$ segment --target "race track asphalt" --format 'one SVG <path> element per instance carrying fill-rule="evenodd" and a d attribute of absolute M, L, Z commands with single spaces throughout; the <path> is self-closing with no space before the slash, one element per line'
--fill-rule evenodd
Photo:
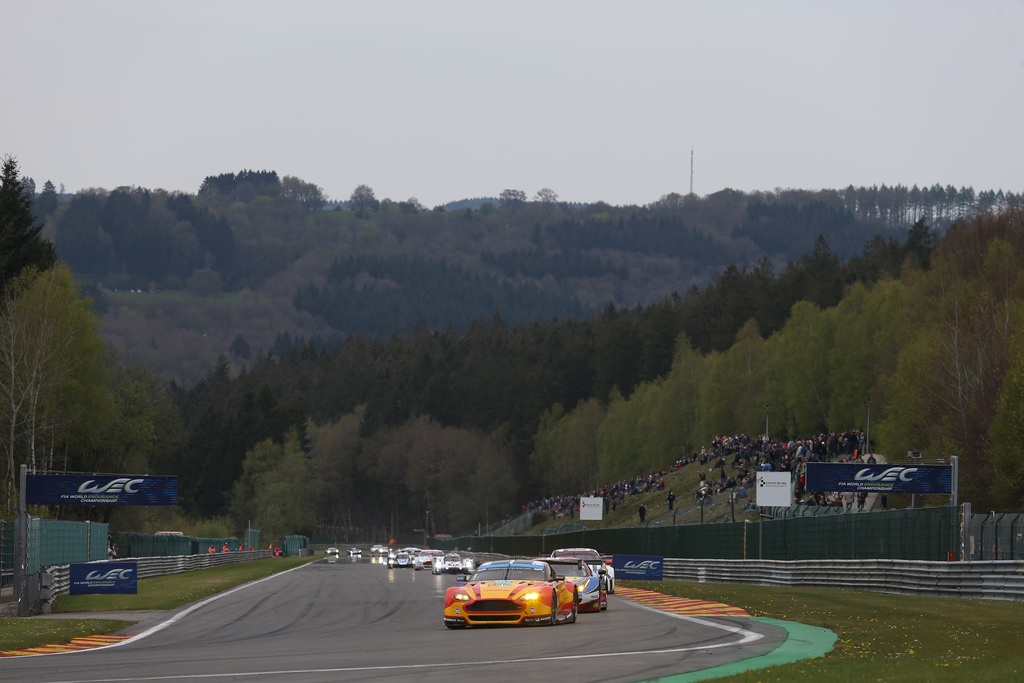
<path fill-rule="evenodd" d="M 785 627 L 745 617 L 673 615 L 611 595 L 607 612 L 580 615 L 577 623 L 557 626 L 447 630 L 442 623 L 444 590 L 456 582 L 453 577 L 344 559 L 334 563 L 319 561 L 241 587 L 189 607 L 169 613 L 136 615 L 145 619 L 123 632 L 135 636 L 115 646 L 65 654 L 0 659 L 0 680 L 54 682 L 187 681 L 221 680 L 258 681 L 445 681 L 487 678 L 540 677 L 571 681 L 644 681 L 742 663 L 767 656 L 788 638 Z"/>

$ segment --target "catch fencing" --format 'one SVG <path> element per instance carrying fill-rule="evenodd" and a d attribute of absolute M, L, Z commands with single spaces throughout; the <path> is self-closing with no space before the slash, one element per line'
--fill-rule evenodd
<path fill-rule="evenodd" d="M 511 536 L 471 536 L 431 539 L 432 547 L 448 550 L 459 548 L 521 556 L 543 555 L 558 547 L 593 547 L 606 554 L 629 554 L 696 559 L 757 559 L 787 561 L 808 560 L 870 560 L 877 559 L 945 562 L 951 560 L 1024 560 L 1024 514 L 971 514 L 969 504 L 957 506 L 792 517 L 757 521 L 593 529 L 581 528 L 579 524 L 565 525 L 554 533 Z"/>
<path fill-rule="evenodd" d="M 593 547 L 606 554 L 628 554 L 699 559 L 768 559 L 788 561 L 820 559 L 886 559 L 948 561 L 951 551 L 956 559 L 962 555 L 961 507 L 949 507 L 765 520 L 758 522 L 735 522 L 598 529 L 581 529 L 575 524 L 572 531 L 518 536 L 474 536 L 432 539 L 432 547 L 444 549 L 469 549 L 520 556 L 541 555 L 561 547 Z M 1010 534 L 1011 525 L 1002 523 L 1003 536 Z M 1024 544 L 1018 543 L 1015 550 L 1024 553 Z M 973 543 L 972 550 L 981 546 Z"/>
<path fill-rule="evenodd" d="M 14 523 L 0 519 L 0 589 L 9 586 L 13 584 L 14 570 L 15 546 L 16 542 L 15 527 Z"/>
<path fill-rule="evenodd" d="M 109 546 L 108 525 L 104 523 L 51 520 L 30 516 L 26 565 L 28 574 L 35 574 L 44 566 L 73 562 L 102 560 L 107 559 Z"/>

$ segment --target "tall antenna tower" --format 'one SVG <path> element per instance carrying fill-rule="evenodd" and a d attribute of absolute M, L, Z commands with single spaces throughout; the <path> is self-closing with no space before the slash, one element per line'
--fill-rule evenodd
<path fill-rule="evenodd" d="M 690 177 L 689 194 L 693 196 L 693 186 L 694 164 L 694 152 L 692 147 L 691 150 L 691 160 Z"/>

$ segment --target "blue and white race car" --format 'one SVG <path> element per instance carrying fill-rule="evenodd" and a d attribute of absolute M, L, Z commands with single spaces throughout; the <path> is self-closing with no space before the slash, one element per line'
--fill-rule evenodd
<path fill-rule="evenodd" d="M 598 612 L 606 610 L 608 605 L 607 575 L 603 566 L 595 573 L 585 560 L 572 558 L 556 559 L 548 557 L 538 559 L 546 562 L 559 574 L 576 585 L 579 596 L 579 612 Z"/>
<path fill-rule="evenodd" d="M 601 567 L 604 567 L 607 573 L 607 592 L 614 595 L 615 589 L 615 574 L 611 560 L 605 560 L 597 550 L 590 548 L 561 548 L 553 551 L 551 555 L 552 559 L 565 558 L 581 559 L 587 562 L 587 563 L 594 572 L 598 572 Z"/>

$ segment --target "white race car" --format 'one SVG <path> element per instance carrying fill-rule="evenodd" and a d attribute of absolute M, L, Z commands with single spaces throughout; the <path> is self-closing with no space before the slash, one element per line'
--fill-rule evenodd
<path fill-rule="evenodd" d="M 442 558 L 434 562 L 432 570 L 432 574 L 465 574 L 472 573 L 475 568 L 475 564 L 472 558 L 465 558 L 457 553 L 448 553 Z"/>
<path fill-rule="evenodd" d="M 357 547 L 353 547 L 348 550 L 349 558 L 361 558 L 362 554 L 362 550 Z"/>
<path fill-rule="evenodd" d="M 606 569 L 607 588 L 607 592 L 612 595 L 615 591 L 615 574 L 611 560 L 605 560 L 597 550 L 590 548 L 564 548 L 554 550 L 551 554 L 551 558 L 568 558 L 583 559 L 591 568 L 596 574 L 602 566 Z"/>

